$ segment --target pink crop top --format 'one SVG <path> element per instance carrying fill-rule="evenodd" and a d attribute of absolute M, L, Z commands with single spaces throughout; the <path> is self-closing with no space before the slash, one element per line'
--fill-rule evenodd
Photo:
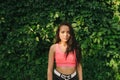
<path fill-rule="evenodd" d="M 61 51 L 60 52 L 60 48 L 59 44 L 56 44 L 55 54 L 55 58 L 56 66 L 60 66 L 58 67 L 63 66 L 68 66 L 75 67 L 76 65 L 76 55 L 74 50 L 74 53 L 72 52 L 71 51 L 67 57 L 66 59 L 66 54 Z"/>

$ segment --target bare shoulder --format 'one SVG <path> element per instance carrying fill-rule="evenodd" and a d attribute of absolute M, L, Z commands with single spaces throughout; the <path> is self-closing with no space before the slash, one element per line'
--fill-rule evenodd
<path fill-rule="evenodd" d="M 52 44 L 50 47 L 50 50 L 51 52 L 55 52 L 55 48 L 56 44 Z"/>
<path fill-rule="evenodd" d="M 49 47 L 53 49 L 54 47 L 55 49 L 55 45 L 57 44 L 53 44 Z"/>

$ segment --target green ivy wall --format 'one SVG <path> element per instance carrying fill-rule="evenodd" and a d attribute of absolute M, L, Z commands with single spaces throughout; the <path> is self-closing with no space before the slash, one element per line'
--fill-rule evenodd
<path fill-rule="evenodd" d="M 7 0 L 2 0 L 4 1 L 0 1 L 0 80 L 47 80 L 47 67 L 48 53 L 50 45 L 54 43 L 55 31 L 59 23 L 63 21 L 67 21 L 71 23 L 75 31 L 76 37 L 76 38 L 81 46 L 82 50 L 83 59 L 82 60 L 83 70 L 83 74 L 84 80 L 120 80 L 120 0 L 51 0 L 11 0 L 13 1 Z"/>

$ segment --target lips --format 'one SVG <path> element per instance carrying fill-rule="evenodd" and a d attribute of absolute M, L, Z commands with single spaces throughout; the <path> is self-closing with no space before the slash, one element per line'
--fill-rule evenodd
<path fill-rule="evenodd" d="M 69 39 L 66 37 L 64 38 L 62 39 Z"/>

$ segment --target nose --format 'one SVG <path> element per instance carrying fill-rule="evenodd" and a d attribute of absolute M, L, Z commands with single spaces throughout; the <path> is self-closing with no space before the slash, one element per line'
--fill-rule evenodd
<path fill-rule="evenodd" d="M 67 33 L 65 31 L 64 35 L 67 36 Z"/>
<path fill-rule="evenodd" d="M 66 37 L 68 37 L 68 33 L 67 32 L 63 35 Z"/>

